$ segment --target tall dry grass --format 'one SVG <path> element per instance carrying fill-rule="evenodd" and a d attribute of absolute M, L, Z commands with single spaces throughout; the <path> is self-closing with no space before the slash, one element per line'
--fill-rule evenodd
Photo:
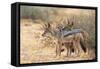
<path fill-rule="evenodd" d="M 61 24 L 66 27 L 67 23 L 62 23 L 63 20 L 65 20 L 69 19 L 70 22 L 74 22 L 73 30 L 75 28 L 80 28 L 88 32 L 89 34 L 88 46 L 91 47 L 95 47 L 95 10 L 87 9 L 80 9 L 64 8 L 57 8 L 45 7 L 41 7 L 25 6 L 21 6 L 21 37 L 21 63 L 31 63 L 44 62 L 61 61 L 71 61 L 76 60 L 74 61 L 79 60 L 88 60 L 88 59 L 90 60 L 94 58 L 95 57 L 95 53 L 94 50 L 90 50 L 90 52 L 87 56 L 87 54 L 82 54 L 81 56 L 74 58 L 76 57 L 69 57 L 55 58 L 56 53 L 55 52 L 55 45 L 57 45 L 57 40 L 51 36 L 49 37 L 51 38 L 45 38 L 41 36 L 44 31 L 43 26 L 41 26 L 45 23 L 50 23 L 53 27 L 55 29 L 57 25 Z M 62 55 L 66 55 L 66 52 L 62 52 Z"/>

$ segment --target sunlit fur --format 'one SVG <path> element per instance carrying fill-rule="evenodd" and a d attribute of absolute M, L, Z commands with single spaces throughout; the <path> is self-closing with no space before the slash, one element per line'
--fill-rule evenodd
<path fill-rule="evenodd" d="M 70 51 L 73 49 L 75 53 L 75 55 L 80 55 L 81 51 L 84 50 L 82 51 L 87 52 L 86 45 L 87 47 L 87 41 L 89 36 L 87 32 L 83 30 L 82 32 L 74 34 L 61 38 L 62 37 L 58 37 L 56 36 L 58 35 L 54 35 L 57 34 L 57 30 L 59 30 L 59 27 L 66 27 L 66 28 L 70 26 L 71 24 L 70 31 L 72 29 L 74 21 L 73 23 L 73 21 L 69 22 L 71 21 L 67 19 L 67 21 L 65 17 L 65 19 L 60 19 L 60 23 L 58 20 L 59 23 L 55 23 L 55 22 L 51 24 L 49 23 L 45 23 L 44 26 L 44 30 L 45 30 L 43 34 L 42 35 L 42 36 L 46 36 L 48 34 L 46 33 L 51 33 L 52 36 L 56 37 L 58 38 L 57 39 L 59 40 L 57 41 L 58 45 L 56 47 L 56 56 L 60 56 L 61 54 L 61 50 L 62 46 L 66 46 L 65 47 L 67 50 L 66 56 L 70 56 L 72 52 Z M 73 18 L 72 20 L 74 20 Z M 64 25 L 65 24 L 67 25 Z"/>

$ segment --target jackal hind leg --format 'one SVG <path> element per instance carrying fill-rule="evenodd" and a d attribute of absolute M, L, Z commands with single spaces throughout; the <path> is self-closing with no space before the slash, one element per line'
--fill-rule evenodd
<path fill-rule="evenodd" d="M 67 56 L 70 57 L 71 55 L 71 50 L 69 45 L 67 48 Z"/>
<path fill-rule="evenodd" d="M 77 42 L 73 42 L 74 52 L 75 53 L 74 57 L 80 56 L 79 55 L 79 51 L 78 44 Z"/>

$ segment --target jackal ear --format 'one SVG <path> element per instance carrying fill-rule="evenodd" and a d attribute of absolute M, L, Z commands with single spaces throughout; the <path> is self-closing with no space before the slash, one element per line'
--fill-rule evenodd
<path fill-rule="evenodd" d="M 68 26 L 73 26 L 74 24 L 74 16 L 73 19 L 69 19 L 69 17 L 67 20 Z"/>
<path fill-rule="evenodd" d="M 69 19 L 67 19 L 68 23 L 68 26 L 70 24 Z"/>
<path fill-rule="evenodd" d="M 71 26 L 75 25 L 74 24 L 74 22 L 72 20 Z"/>

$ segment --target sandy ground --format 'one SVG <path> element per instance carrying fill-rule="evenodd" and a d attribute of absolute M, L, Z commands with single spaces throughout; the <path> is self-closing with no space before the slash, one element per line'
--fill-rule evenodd
<path fill-rule="evenodd" d="M 21 19 L 21 24 L 20 28 L 21 26 L 21 31 L 20 36 L 21 34 L 21 38 L 20 41 L 21 39 L 20 54 L 20 62 L 21 64 L 28 63 L 34 63 L 47 62 L 51 62 L 55 61 L 53 62 L 60 61 L 70 61 L 85 60 L 93 60 L 91 59 L 95 58 L 95 56 L 94 49 L 90 49 L 89 52 L 90 53 L 81 53 L 81 55 L 76 57 L 77 56 L 72 56 L 66 57 L 66 52 L 62 52 L 61 57 L 56 57 L 56 52 L 55 54 L 56 47 L 55 49 L 55 44 L 53 44 L 53 41 L 55 41 L 51 39 L 47 39 L 41 36 L 41 35 L 43 32 L 44 31 L 40 28 L 43 27 L 39 24 L 35 23 L 33 23 L 31 19 Z M 50 40 L 49 41 L 49 42 L 46 41 Z"/>

